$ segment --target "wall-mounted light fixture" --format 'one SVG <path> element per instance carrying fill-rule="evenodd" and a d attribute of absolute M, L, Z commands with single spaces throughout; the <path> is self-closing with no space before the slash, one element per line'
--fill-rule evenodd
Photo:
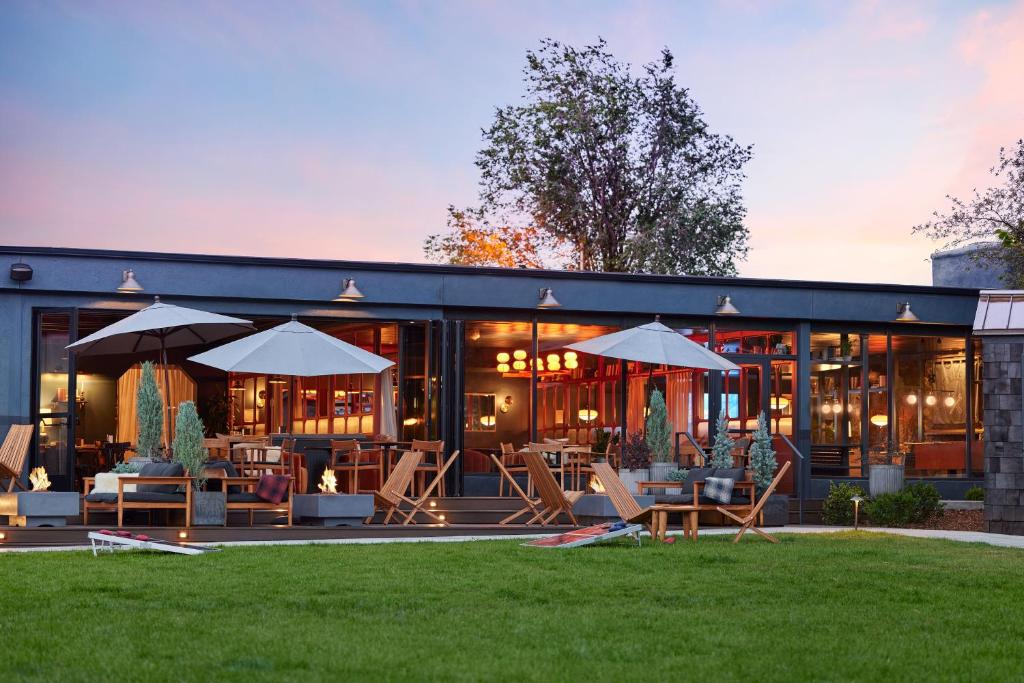
<path fill-rule="evenodd" d="M 21 262 L 10 265 L 10 280 L 17 282 L 25 282 L 31 280 L 33 275 L 33 270 L 30 265 Z"/>
<path fill-rule="evenodd" d="M 499 406 L 499 411 L 504 414 L 506 414 L 509 412 L 514 401 L 512 395 L 506 395 L 503 401 Z"/>
<path fill-rule="evenodd" d="M 552 288 L 541 288 L 539 291 L 539 301 L 536 307 L 541 309 L 561 307 L 561 305 L 554 296 Z"/>
<path fill-rule="evenodd" d="M 910 302 L 904 302 L 897 305 L 897 316 L 895 319 L 896 322 L 918 322 L 919 318 L 912 312 Z"/>
<path fill-rule="evenodd" d="M 717 302 L 717 307 L 715 313 L 717 315 L 737 315 L 741 312 L 732 304 L 730 295 L 723 295 L 718 297 Z"/>
<path fill-rule="evenodd" d="M 342 291 L 332 300 L 335 302 L 344 302 L 349 303 L 357 301 L 364 298 L 364 294 L 357 288 L 355 279 L 351 278 L 345 278 L 342 283 Z"/>
<path fill-rule="evenodd" d="M 133 269 L 123 270 L 121 284 L 117 287 L 117 291 L 123 293 L 135 293 L 143 291 L 143 287 L 136 281 Z"/>

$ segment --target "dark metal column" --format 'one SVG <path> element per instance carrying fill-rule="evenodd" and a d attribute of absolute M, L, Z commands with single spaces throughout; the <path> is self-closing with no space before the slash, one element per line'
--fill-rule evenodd
<path fill-rule="evenodd" d="M 532 321 L 532 334 L 530 364 L 531 366 L 531 373 L 530 394 L 531 398 L 530 439 L 533 442 L 537 442 L 538 402 L 537 376 L 537 361 L 539 354 L 538 324 L 536 315 L 535 314 Z"/>
<path fill-rule="evenodd" d="M 800 322 L 797 327 L 796 349 L 797 353 L 795 376 L 795 418 L 794 433 L 798 450 L 806 457 L 798 463 L 797 482 L 797 493 L 803 510 L 803 502 L 808 496 L 811 478 L 811 428 L 810 373 L 810 322 Z"/>

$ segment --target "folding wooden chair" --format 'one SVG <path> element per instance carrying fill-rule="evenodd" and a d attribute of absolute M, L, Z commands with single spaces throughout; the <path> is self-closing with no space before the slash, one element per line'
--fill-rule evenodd
<path fill-rule="evenodd" d="M 558 515 L 564 513 L 574 526 L 580 526 L 573 512 L 573 505 L 584 495 L 582 491 L 564 491 L 555 478 L 554 474 L 540 453 L 531 451 L 523 453 L 523 459 L 540 498 L 538 502 L 530 500 L 516 484 L 515 487 L 527 503 L 527 506 L 502 520 L 499 524 L 504 525 L 525 514 L 532 512 L 533 516 L 526 521 L 524 525 L 530 525 L 536 522 L 546 526 L 557 519 Z M 514 482 L 509 475 L 510 481 Z"/>
<path fill-rule="evenodd" d="M 501 462 L 506 472 L 511 475 L 527 473 L 526 465 L 521 461 L 520 453 L 516 452 L 512 443 L 501 442 Z M 505 476 L 499 476 L 498 496 L 504 496 L 504 490 Z M 527 484 L 528 493 L 532 495 L 533 491 L 529 478 Z M 511 486 L 509 492 L 511 495 Z"/>
<path fill-rule="evenodd" d="M 641 508 L 609 463 L 596 462 L 591 465 L 597 478 L 601 483 L 607 496 L 622 520 L 628 523 L 641 523 L 646 525 L 653 538 L 655 534 L 653 526 L 653 507 Z"/>
<path fill-rule="evenodd" d="M 27 489 L 20 479 L 23 472 L 34 428 L 32 424 L 25 425 L 19 424 L 13 424 L 10 428 L 4 441 L 0 448 L 0 483 L 5 478 L 9 478 L 7 492 L 12 492 L 16 486 L 22 489 Z"/>
<path fill-rule="evenodd" d="M 458 456 L 458 450 L 448 460 L 421 496 L 414 499 L 406 495 L 424 455 L 418 451 L 408 451 L 403 454 L 380 490 L 373 493 L 375 512 L 379 509 L 386 512 L 383 524 L 387 525 L 396 514 L 401 517 L 403 526 L 415 522 L 414 517 L 417 512 L 422 513 L 433 519 L 436 523 L 447 524 L 446 520 L 423 507 L 428 497 L 439 484 L 448 469 Z M 400 508 L 403 502 L 409 507 L 404 510 Z M 366 520 L 367 524 L 373 521 L 371 517 Z"/>
<path fill-rule="evenodd" d="M 739 532 L 733 540 L 733 544 L 738 542 L 745 532 L 749 529 L 772 543 L 778 543 L 778 539 L 760 529 L 756 525 L 761 511 L 766 502 L 789 469 L 791 462 L 785 461 L 773 480 L 752 510 L 744 519 L 721 507 L 716 510 L 727 517 L 732 519 L 741 525 Z"/>

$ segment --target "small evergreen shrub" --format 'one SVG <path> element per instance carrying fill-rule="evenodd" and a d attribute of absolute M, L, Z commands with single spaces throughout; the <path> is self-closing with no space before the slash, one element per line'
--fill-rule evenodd
<path fill-rule="evenodd" d="M 978 486 L 974 486 L 965 491 L 964 499 L 970 501 L 984 501 L 984 489 Z"/>
<path fill-rule="evenodd" d="M 711 459 L 707 466 L 719 468 L 733 468 L 733 462 L 732 451 L 735 446 L 735 440 L 730 437 L 728 433 L 728 421 L 724 413 L 720 413 L 716 426 L 716 434 L 712 450 Z"/>
<path fill-rule="evenodd" d="M 851 499 L 855 495 L 863 498 L 867 496 L 861 487 L 851 484 L 830 482 L 829 492 L 823 502 L 822 511 L 823 522 L 828 525 L 848 526 L 853 524 L 854 518 L 854 505 Z"/>
<path fill-rule="evenodd" d="M 109 471 L 116 473 L 136 473 L 141 471 L 141 466 L 135 463 L 119 462 Z"/>
<path fill-rule="evenodd" d="M 138 456 L 156 459 L 160 457 L 160 452 L 164 415 L 164 405 L 156 381 L 153 362 L 147 361 L 142 364 L 141 380 L 137 391 L 136 402 L 138 432 L 136 439 L 136 451 Z"/>
<path fill-rule="evenodd" d="M 687 469 L 679 469 L 668 472 L 665 477 L 666 481 L 678 482 L 682 482 L 686 480 L 688 473 Z"/>
<path fill-rule="evenodd" d="M 943 507 L 941 503 L 941 495 L 933 484 L 921 482 L 906 486 L 903 491 L 910 494 L 913 500 L 913 507 L 910 522 L 915 523 L 922 523 L 934 516 L 941 515 L 943 511 Z"/>
<path fill-rule="evenodd" d="M 655 388 L 651 394 L 649 404 L 649 413 L 646 423 L 646 439 L 651 451 L 652 457 L 655 462 L 663 463 L 672 462 L 672 426 L 668 419 L 667 407 L 663 396 L 659 390 Z"/>
<path fill-rule="evenodd" d="M 778 465 L 772 441 L 772 436 L 769 430 L 766 416 L 763 411 L 758 418 L 757 428 L 754 433 L 750 451 L 750 465 L 758 493 L 764 492 L 771 483 L 775 475 Z"/>
<path fill-rule="evenodd" d="M 651 460 L 651 451 L 647 442 L 641 434 L 634 433 L 627 436 L 622 449 L 622 466 L 628 470 L 640 470 L 649 468 Z"/>
<path fill-rule="evenodd" d="M 185 470 L 187 475 L 193 478 L 192 486 L 196 490 L 200 490 L 205 482 L 204 467 L 208 459 L 208 451 L 203 446 L 204 429 L 193 401 L 184 401 L 179 406 L 175 429 L 175 437 L 173 443 L 173 454 L 174 460 L 180 463 Z"/>

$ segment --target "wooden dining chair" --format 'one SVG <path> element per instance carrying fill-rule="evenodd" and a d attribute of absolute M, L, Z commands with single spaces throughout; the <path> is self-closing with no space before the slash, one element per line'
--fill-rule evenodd
<path fill-rule="evenodd" d="M 417 491 L 422 494 L 426 487 L 427 474 L 431 474 L 433 479 L 444 468 L 444 441 L 412 440 L 409 451 L 424 453 L 423 457 L 416 468 L 415 486 Z M 437 495 L 444 498 L 446 494 L 444 480 L 442 478 L 437 485 Z"/>
<path fill-rule="evenodd" d="M 520 474 L 527 474 L 527 487 L 528 495 L 534 495 L 532 483 L 530 480 L 528 470 L 522 459 L 521 454 L 516 451 L 512 443 L 500 442 L 501 452 L 500 461 L 504 467 L 505 471 L 511 475 Z M 499 476 L 498 496 L 504 496 L 504 491 L 505 477 Z M 512 495 L 511 487 L 509 487 L 509 494 Z"/>
<path fill-rule="evenodd" d="M 374 484 L 371 490 L 378 490 L 381 484 L 380 477 L 380 453 L 379 449 L 362 450 L 357 440 L 352 439 L 348 440 L 331 440 L 331 468 L 336 473 L 346 473 L 349 481 L 348 493 L 360 493 L 359 484 L 360 472 L 374 472 Z"/>

